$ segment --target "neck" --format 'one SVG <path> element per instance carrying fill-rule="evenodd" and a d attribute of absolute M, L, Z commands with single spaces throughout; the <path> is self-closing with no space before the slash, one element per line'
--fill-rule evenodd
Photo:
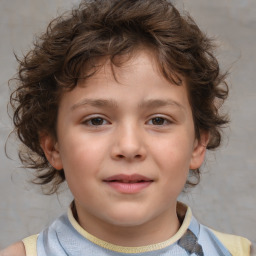
<path fill-rule="evenodd" d="M 109 223 L 89 214 L 88 212 L 79 211 L 77 212 L 75 207 L 73 207 L 73 215 L 82 228 L 92 235 L 100 239 L 109 243 L 121 246 L 128 247 L 138 247 L 153 244 L 159 243 L 167 240 L 176 234 L 180 226 L 180 223 L 176 213 L 176 206 L 174 206 L 174 210 L 171 208 L 167 210 L 160 215 L 144 223 L 137 225 L 127 225 L 125 226 Z"/>

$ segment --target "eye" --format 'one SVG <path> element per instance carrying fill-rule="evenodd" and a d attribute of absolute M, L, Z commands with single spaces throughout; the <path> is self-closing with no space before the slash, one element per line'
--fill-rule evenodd
<path fill-rule="evenodd" d="M 89 126 L 100 126 L 104 125 L 109 124 L 109 122 L 103 118 L 99 117 L 93 117 L 95 118 L 91 118 L 84 121 L 83 123 Z"/>
<path fill-rule="evenodd" d="M 155 117 L 149 120 L 149 124 L 158 126 L 167 125 L 171 123 L 170 121 L 165 118 L 161 117 Z"/>

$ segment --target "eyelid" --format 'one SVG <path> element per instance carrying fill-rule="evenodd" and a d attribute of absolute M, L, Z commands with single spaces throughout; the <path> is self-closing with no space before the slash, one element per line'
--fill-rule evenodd
<path fill-rule="evenodd" d="M 94 125 L 90 124 L 90 125 L 87 123 L 94 119 L 98 119 L 97 118 L 101 119 L 109 124 L 111 124 L 110 120 L 109 122 L 108 120 L 105 116 L 104 118 L 103 116 L 98 114 L 98 116 L 96 113 L 95 115 L 91 115 L 86 117 L 86 118 L 83 119 L 81 123 L 84 125 L 98 127 L 96 126 L 101 126 L 106 125 L 106 124 L 106 123 L 101 125 Z"/>
<path fill-rule="evenodd" d="M 151 116 L 146 123 L 149 123 L 147 122 L 152 121 L 152 119 L 156 118 L 160 118 L 165 120 L 167 123 L 168 124 L 159 125 L 158 126 L 162 126 L 169 125 L 175 122 L 174 121 L 171 117 L 168 117 L 164 115 L 153 115 L 155 116 Z M 152 123 L 151 125 L 153 125 Z M 156 126 L 158 125 L 156 125 L 154 125 Z"/>

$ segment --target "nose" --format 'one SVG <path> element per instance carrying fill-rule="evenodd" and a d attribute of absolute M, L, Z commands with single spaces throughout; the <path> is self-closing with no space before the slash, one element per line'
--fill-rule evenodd
<path fill-rule="evenodd" d="M 123 159 L 129 161 L 141 161 L 145 159 L 146 155 L 146 151 L 144 138 L 143 133 L 140 128 L 135 126 L 136 125 L 128 124 L 122 126 L 117 129 L 114 135 L 114 143 L 111 151 L 111 155 L 113 159 L 118 160 Z"/>

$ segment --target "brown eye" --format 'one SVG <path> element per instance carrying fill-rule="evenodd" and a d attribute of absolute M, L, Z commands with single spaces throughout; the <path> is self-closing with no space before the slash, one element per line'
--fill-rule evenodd
<path fill-rule="evenodd" d="M 91 118 L 89 119 L 84 121 L 83 124 L 87 125 L 88 126 L 100 126 L 108 124 L 108 120 L 107 122 L 104 118 L 98 117 L 94 117 L 96 118 Z"/>
<path fill-rule="evenodd" d="M 155 125 L 161 125 L 165 124 L 166 120 L 165 119 L 160 117 L 155 117 L 157 118 L 152 118 L 152 124 Z"/>
<path fill-rule="evenodd" d="M 91 120 L 91 124 L 94 125 L 102 125 L 104 121 L 102 118 L 94 118 L 92 119 Z"/>

